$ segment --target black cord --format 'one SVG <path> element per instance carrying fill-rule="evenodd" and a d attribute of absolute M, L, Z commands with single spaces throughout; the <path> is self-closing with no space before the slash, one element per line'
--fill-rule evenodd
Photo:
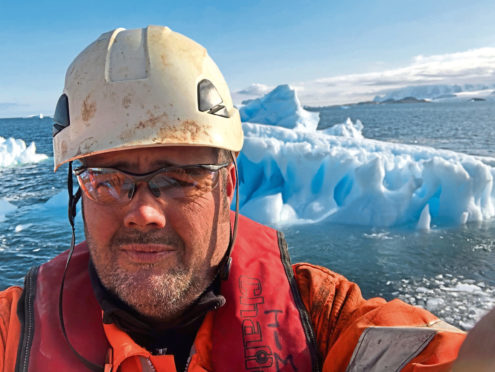
<path fill-rule="evenodd" d="M 63 314 L 63 292 L 65 280 L 70 261 L 74 252 L 75 244 L 75 226 L 74 219 L 75 221 L 77 203 L 81 196 L 81 191 L 80 187 L 74 195 L 73 192 L 72 165 L 72 162 L 69 162 L 68 177 L 67 181 L 69 198 L 68 207 L 68 216 L 72 231 L 71 246 L 68 255 L 63 274 L 59 294 L 59 318 L 62 332 L 66 341 L 71 349 L 80 361 L 90 370 L 96 372 L 104 371 L 104 367 L 93 363 L 85 358 L 75 350 L 68 337 L 65 326 Z"/>

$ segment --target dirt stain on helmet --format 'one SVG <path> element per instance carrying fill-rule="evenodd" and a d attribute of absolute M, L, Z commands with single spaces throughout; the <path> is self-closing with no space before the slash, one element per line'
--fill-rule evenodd
<path fill-rule="evenodd" d="M 190 136 L 191 140 L 195 141 L 199 138 L 197 137 L 199 136 L 207 134 L 203 126 L 199 125 L 196 121 L 187 120 L 182 122 L 181 130 L 184 134 L 188 134 Z"/>
<path fill-rule="evenodd" d="M 96 110 L 96 102 L 92 101 L 91 100 L 91 95 L 89 94 L 85 99 L 81 108 L 81 114 L 82 120 L 86 122 L 90 120 L 95 114 Z"/>
<path fill-rule="evenodd" d="M 205 139 L 209 137 L 208 131 L 203 125 L 191 120 L 186 120 L 177 125 L 168 125 L 160 129 L 157 137 L 153 138 L 153 142 L 165 144 L 169 143 L 176 144 L 192 144 L 205 142 Z"/>
<path fill-rule="evenodd" d="M 148 109 L 148 114 L 149 116 L 147 120 L 141 121 L 137 124 L 137 129 L 142 129 L 151 127 L 151 128 L 155 127 L 158 123 L 162 122 L 166 122 L 166 121 L 168 117 L 167 113 L 163 113 L 159 115 L 153 115 Z"/>
<path fill-rule="evenodd" d="M 87 155 L 95 151 L 95 149 L 98 143 L 98 140 L 94 137 L 88 137 L 81 142 L 77 150 L 77 154 L 75 155 Z"/>
<path fill-rule="evenodd" d="M 167 67 L 168 63 L 167 57 L 163 54 L 160 55 L 160 56 L 162 64 L 166 67 Z"/>
<path fill-rule="evenodd" d="M 61 155 L 64 156 L 66 155 L 68 148 L 66 141 L 62 141 L 61 146 Z"/>
<path fill-rule="evenodd" d="M 166 125 L 167 120 L 168 116 L 166 112 L 159 115 L 154 115 L 150 112 L 148 112 L 148 118 L 144 120 L 139 121 L 136 125 L 129 128 L 125 130 L 120 134 L 119 138 L 123 143 L 134 142 L 136 138 L 141 136 L 136 135 L 136 130 L 145 131 L 155 127 L 159 125 Z"/>
<path fill-rule="evenodd" d="M 130 94 L 129 94 L 125 96 L 124 96 L 122 100 L 122 106 L 127 109 L 129 108 L 132 102 L 132 98 Z"/>

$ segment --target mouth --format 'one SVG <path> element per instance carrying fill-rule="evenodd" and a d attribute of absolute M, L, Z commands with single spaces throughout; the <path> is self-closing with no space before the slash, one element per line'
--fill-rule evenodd
<path fill-rule="evenodd" d="M 131 261 L 135 263 L 142 264 L 153 264 L 165 259 L 167 259 L 172 255 L 176 253 L 176 249 L 173 247 L 165 245 L 153 244 L 134 244 L 130 245 L 125 245 L 120 247 L 121 252 Z"/>

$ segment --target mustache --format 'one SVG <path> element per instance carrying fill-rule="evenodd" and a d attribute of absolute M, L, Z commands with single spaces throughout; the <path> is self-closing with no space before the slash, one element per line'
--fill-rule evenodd
<path fill-rule="evenodd" d="M 184 241 L 176 234 L 168 232 L 166 233 L 162 231 L 138 232 L 140 231 L 129 231 L 125 232 L 120 232 L 116 233 L 112 239 L 112 245 L 117 246 L 121 245 L 136 244 L 161 244 L 173 246 L 177 248 L 181 248 L 184 247 Z"/>

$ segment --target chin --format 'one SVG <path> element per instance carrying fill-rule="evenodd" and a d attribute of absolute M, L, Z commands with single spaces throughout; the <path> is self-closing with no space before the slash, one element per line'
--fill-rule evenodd
<path fill-rule="evenodd" d="M 104 278 L 100 278 L 105 287 L 109 289 L 123 301 L 142 315 L 146 317 L 158 320 L 167 320 L 175 317 L 199 297 L 209 284 L 206 280 L 197 277 L 184 270 L 176 269 L 165 273 L 160 273 L 156 274 L 152 273 L 148 270 L 140 270 L 135 273 L 129 273 L 128 271 L 116 270 Z"/>

